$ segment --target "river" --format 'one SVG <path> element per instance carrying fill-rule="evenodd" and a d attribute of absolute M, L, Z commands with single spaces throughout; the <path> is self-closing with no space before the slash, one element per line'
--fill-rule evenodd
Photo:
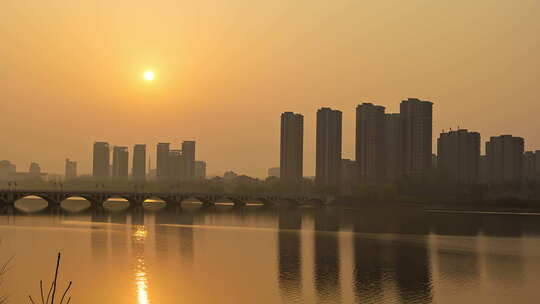
<path fill-rule="evenodd" d="M 17 209 L 0 215 L 0 262 L 13 258 L 0 286 L 0 294 L 8 297 L 10 303 L 27 303 L 28 295 L 39 299 L 39 281 L 43 280 L 48 287 L 53 275 L 57 253 L 62 252 L 59 287 L 62 291 L 72 280 L 71 297 L 74 304 L 106 303 L 125 304 L 149 304 L 185 303 L 196 304 L 309 303 L 528 303 L 535 301 L 540 278 L 540 218 L 536 215 L 425 213 L 406 216 L 389 211 L 376 213 L 340 208 L 276 208 L 260 206 L 237 208 L 224 205 L 205 209 L 196 204 L 185 204 L 180 208 L 164 208 L 160 202 L 148 203 L 144 210 L 125 210 L 122 202 L 108 202 L 104 209 L 97 210 L 85 209 L 87 202 L 74 200 L 63 203 L 63 210 L 41 210 L 47 204 L 37 199 L 25 199 L 17 202 Z"/>

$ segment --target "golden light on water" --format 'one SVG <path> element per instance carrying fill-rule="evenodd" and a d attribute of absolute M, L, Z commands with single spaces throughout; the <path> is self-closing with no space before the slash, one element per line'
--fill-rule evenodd
<path fill-rule="evenodd" d="M 144 257 L 144 244 L 147 234 L 146 228 L 143 226 L 137 226 L 133 233 L 132 237 L 135 247 L 137 254 L 136 258 L 135 271 L 135 282 L 137 298 L 137 304 L 150 304 L 148 293 L 148 277 L 145 264 Z"/>
<path fill-rule="evenodd" d="M 144 241 L 146 237 L 147 233 L 147 232 L 144 226 L 138 226 L 133 235 L 136 240 L 139 241 Z"/>
<path fill-rule="evenodd" d="M 136 279 L 137 295 L 138 304 L 148 304 L 149 302 L 148 291 L 148 281 L 144 261 L 143 259 L 139 259 L 137 265 Z"/>

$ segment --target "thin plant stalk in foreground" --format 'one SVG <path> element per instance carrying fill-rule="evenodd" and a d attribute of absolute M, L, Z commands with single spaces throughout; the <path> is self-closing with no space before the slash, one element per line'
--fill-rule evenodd
<path fill-rule="evenodd" d="M 12 258 L 11 258 L 6 261 L 6 262 L 1 265 L 0 266 L 0 277 L 5 274 L 8 270 L 10 262 L 11 262 Z M 3 296 L 0 296 L 0 304 L 4 304 L 7 303 L 7 298 Z M 0 282 L 1 284 L 1 280 Z"/>
<path fill-rule="evenodd" d="M 59 266 L 60 266 L 61 253 L 58 253 L 56 268 L 53 280 L 49 289 L 46 300 L 45 301 L 43 290 L 43 282 L 44 281 L 40 280 L 40 290 L 41 304 L 54 304 L 57 288 Z M 72 285 L 72 281 L 70 281 L 61 298 L 59 304 L 63 304 L 66 296 Z M 31 295 L 29 295 L 29 299 L 31 304 L 36 304 Z M 68 296 L 66 304 L 69 304 L 72 298 Z M 49 303 L 49 299 L 51 300 Z"/>

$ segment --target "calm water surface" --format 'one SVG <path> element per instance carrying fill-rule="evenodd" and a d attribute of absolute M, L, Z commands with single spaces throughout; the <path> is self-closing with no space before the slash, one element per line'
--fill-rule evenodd
<path fill-rule="evenodd" d="M 241 209 L 223 206 L 207 209 L 191 204 L 185 204 L 182 209 L 160 209 L 161 203 L 149 204 L 144 211 L 128 211 L 121 208 L 122 203 L 109 203 L 105 210 L 83 210 L 86 203 L 79 201 L 63 202 L 64 210 L 25 213 L 20 210 L 36 210 L 46 205 L 42 200 L 26 199 L 17 203 L 18 210 L 0 216 L 0 262 L 14 255 L 10 270 L 3 280 L 0 292 L 9 296 L 10 303 L 26 303 L 28 294 L 39 297 L 39 279 L 49 282 L 53 274 L 56 252 L 62 251 L 61 279 L 63 286 L 72 279 L 72 303 L 158 304 L 177 303 L 217 303 L 221 304 L 286 303 L 529 303 L 536 301 L 540 280 L 540 216 L 534 216 L 426 213 L 421 215 L 401 216 L 391 213 L 374 215 L 352 210 L 303 208 L 289 209 L 252 206 Z"/>

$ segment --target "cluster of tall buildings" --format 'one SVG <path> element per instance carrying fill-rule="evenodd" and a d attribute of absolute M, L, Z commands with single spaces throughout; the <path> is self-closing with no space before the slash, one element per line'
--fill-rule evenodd
<path fill-rule="evenodd" d="M 540 151 L 524 153 L 524 138 L 505 135 L 490 138 L 486 145 L 486 156 L 481 156 L 481 138 L 479 133 L 461 129 L 441 133 L 437 141 L 437 155 L 432 153 L 433 141 L 433 102 L 411 98 L 401 101 L 399 113 L 385 113 L 385 107 L 369 103 L 359 104 L 356 108 L 355 160 L 342 159 L 342 112 L 328 108 L 322 108 L 317 111 L 316 132 L 316 172 L 315 181 L 319 186 L 333 187 L 345 184 L 367 184 L 372 185 L 393 183 L 399 178 L 406 176 L 418 176 L 435 166 L 444 171 L 452 181 L 462 184 L 473 184 L 477 183 L 504 184 L 525 181 L 540 181 Z M 303 173 L 303 115 L 286 111 L 281 116 L 281 132 L 280 177 L 285 180 L 301 180 Z"/>
<path fill-rule="evenodd" d="M 163 182 L 168 181 L 175 181 L 179 182 L 184 181 L 190 181 L 195 179 L 195 141 L 184 141 L 181 145 L 181 149 L 171 149 L 169 143 L 158 143 L 157 148 L 156 175 L 157 181 Z"/>
<path fill-rule="evenodd" d="M 179 182 L 192 181 L 198 179 L 204 179 L 206 174 L 206 163 L 202 161 L 195 161 L 195 141 L 184 141 L 181 145 L 181 149 L 170 149 L 170 143 L 157 143 L 155 178 L 159 182 Z M 112 153 L 112 165 L 110 162 L 110 145 L 106 142 L 95 142 L 93 152 L 93 179 L 102 180 L 124 181 L 129 179 L 129 154 L 128 147 L 122 146 L 114 146 Z M 142 183 L 146 181 L 150 170 L 147 171 L 147 152 L 146 145 L 142 144 L 138 144 L 133 147 L 131 178 L 134 182 Z"/>
<path fill-rule="evenodd" d="M 342 159 L 342 115 L 341 111 L 326 108 L 322 108 L 317 111 L 316 134 L 316 183 L 322 186 L 337 187 L 345 180 L 363 184 L 374 184 L 391 182 L 402 175 L 418 174 L 431 167 L 432 147 L 432 103 L 415 99 L 408 99 L 401 102 L 400 113 L 385 113 L 385 107 L 364 102 L 356 107 L 356 161 Z M 280 173 L 282 178 L 297 180 L 302 177 L 303 115 L 286 112 L 281 115 L 281 169 Z"/>

